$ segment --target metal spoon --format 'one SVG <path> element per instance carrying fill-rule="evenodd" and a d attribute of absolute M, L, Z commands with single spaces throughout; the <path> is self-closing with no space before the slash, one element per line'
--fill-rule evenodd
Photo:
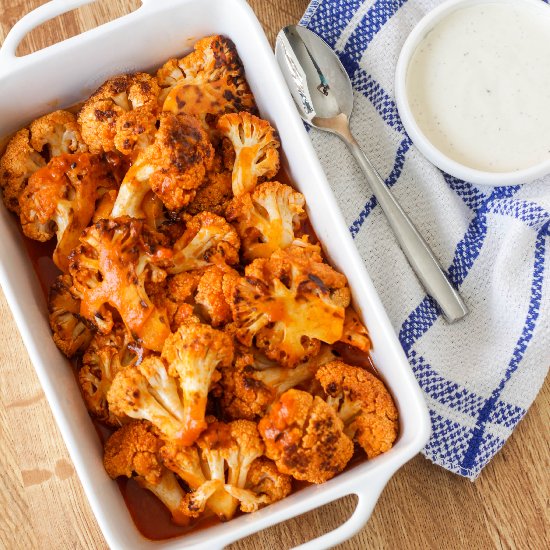
<path fill-rule="evenodd" d="M 438 304 L 446 320 L 451 323 L 463 318 L 468 313 L 468 309 L 458 292 L 451 284 L 432 251 L 407 216 L 360 147 L 350 131 L 349 122 L 353 107 L 353 92 L 350 80 L 336 53 L 318 36 L 304 27 L 291 25 L 282 29 L 276 40 L 276 56 L 301 117 L 309 124 L 319 129 L 334 133 L 344 141 L 360 166 L 377 200 L 385 214 L 408 260 L 427 292 Z"/>

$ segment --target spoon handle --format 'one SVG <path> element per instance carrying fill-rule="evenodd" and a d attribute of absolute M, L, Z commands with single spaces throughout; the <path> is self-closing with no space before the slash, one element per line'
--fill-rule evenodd
<path fill-rule="evenodd" d="M 450 282 L 430 248 L 396 200 L 358 144 L 351 134 L 340 136 L 347 145 L 360 166 L 370 185 L 373 192 L 397 238 L 401 247 L 413 269 L 427 292 L 438 304 L 446 320 L 450 323 L 460 320 L 467 315 L 469 310 L 460 295 Z"/>

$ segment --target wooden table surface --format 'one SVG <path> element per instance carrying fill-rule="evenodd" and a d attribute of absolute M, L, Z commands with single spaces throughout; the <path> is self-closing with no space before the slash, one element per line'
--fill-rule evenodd
<path fill-rule="evenodd" d="M 550 385 L 547 381 L 536 401 L 507 444 L 474 483 L 449 473 L 419 456 L 402 468 L 388 484 L 367 526 L 355 537 L 340 547 L 349 549 L 372 548 L 402 549 L 423 548 L 451 549 L 457 548 L 500 548 L 541 550 L 550 546 L 550 472 L 548 440 L 550 421 Z M 0 510 L 0 549 L 106 549 L 106 544 L 89 506 L 4 298 L 0 293 Z M 232 549 L 289 548 L 335 528 L 349 517 L 354 507 L 354 498 L 349 497 L 247 538 L 233 545 Z M 86 6 L 34 31 L 21 46 L 22 53 L 50 44 L 52 36 L 68 37 L 137 8 L 139 0 L 102 0 L 90 6 Z M 297 21 L 307 5 L 308 0 L 250 0 L 271 41 L 282 26 Z M 43 2 L 36 0 L 0 0 L 0 41 L 21 16 Z"/>

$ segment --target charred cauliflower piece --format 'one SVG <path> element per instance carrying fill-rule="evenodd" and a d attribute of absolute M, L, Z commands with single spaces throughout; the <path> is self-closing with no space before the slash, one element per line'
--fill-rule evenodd
<path fill-rule="evenodd" d="M 356 312 L 350 307 L 346 309 L 343 334 L 340 341 L 353 347 L 365 353 L 368 353 L 372 347 L 371 341 L 367 330 L 360 320 Z"/>
<path fill-rule="evenodd" d="M 154 306 L 145 290 L 145 282 L 150 281 L 161 281 L 165 276 L 164 271 L 157 267 L 154 262 L 163 258 L 166 253 L 159 235 L 148 230 L 141 221 L 128 218 L 121 218 L 114 220 L 101 220 L 84 231 L 80 239 L 82 244 L 70 254 L 70 271 L 73 278 L 73 291 L 82 299 L 80 314 L 98 328 L 99 332 L 106 334 L 113 328 L 113 317 L 111 308 L 117 310 L 133 338 L 137 340 L 147 349 L 160 351 L 166 338 L 171 332 L 165 313 Z"/>
<path fill-rule="evenodd" d="M 171 265 L 167 269 L 168 273 L 174 274 L 201 268 L 214 264 L 238 264 L 240 242 L 237 234 L 233 227 L 227 223 L 225 219 L 210 212 L 201 212 L 189 220 L 184 235 L 174 244 L 174 255 L 171 261 Z"/>
<path fill-rule="evenodd" d="M 183 418 L 184 432 L 181 437 L 182 443 L 188 445 L 195 441 L 201 432 L 206 428 L 205 415 L 208 393 L 215 369 L 219 367 L 228 367 L 233 359 L 233 344 L 229 336 L 206 325 L 198 323 L 192 323 L 182 326 L 166 340 L 162 353 L 162 357 L 169 365 L 169 374 L 178 378 L 184 403 L 184 414 Z"/>
<path fill-rule="evenodd" d="M 236 336 L 247 347 L 254 343 L 270 358 L 290 368 L 319 352 L 321 342 L 332 344 L 342 337 L 345 312 L 350 296 L 345 277 L 323 262 L 318 246 L 309 245 L 305 248 L 293 246 L 277 251 L 268 259 L 257 259 L 245 269 L 245 276 L 233 289 L 231 306 L 237 327 Z"/>
<path fill-rule="evenodd" d="M 108 164 L 100 156 L 87 153 L 56 156 L 44 167 L 35 172 L 29 179 L 27 186 L 19 198 L 20 210 L 20 219 L 24 233 L 27 237 L 40 241 L 47 241 L 57 234 L 57 245 L 53 255 L 54 262 L 64 272 L 68 271 L 68 255 L 79 243 L 79 237 L 92 219 L 99 194 L 98 189 L 103 188 L 102 193 L 116 185 Z"/>
<path fill-rule="evenodd" d="M 195 43 L 194 52 L 181 59 L 171 59 L 157 72 L 157 78 L 162 89 L 161 98 L 164 110 L 195 115 L 216 115 L 244 110 L 255 111 L 255 102 L 244 76 L 244 70 L 234 45 L 228 38 L 217 35 L 204 38 Z"/>
<path fill-rule="evenodd" d="M 240 507 L 242 511 L 247 512 L 255 511 L 258 507 L 258 499 L 263 504 L 269 504 L 283 499 L 291 492 L 292 486 L 291 476 L 279 472 L 274 462 L 265 457 L 260 457 L 253 462 L 248 473 L 247 481 L 245 487 L 245 491 L 237 489 L 233 489 L 233 495 L 240 499 Z M 253 498 L 250 497 L 250 491 L 253 495 Z"/>
<path fill-rule="evenodd" d="M 84 351 L 88 346 L 93 337 L 93 333 L 83 321 L 80 315 L 80 300 L 74 298 L 70 291 L 72 284 L 72 278 L 68 275 L 60 275 L 53 284 L 50 289 L 48 298 L 49 320 L 53 335 L 53 339 L 57 346 L 66 356 L 70 358 L 76 354 Z"/>
<path fill-rule="evenodd" d="M 325 365 L 318 371 L 316 376 L 327 395 L 327 403 L 333 407 L 346 426 L 345 433 L 358 442 L 365 451 L 369 459 L 387 451 L 391 448 L 397 436 L 398 428 L 398 413 L 392 398 L 382 381 L 364 369 L 347 365 L 341 361 L 335 361 Z"/>
<path fill-rule="evenodd" d="M 205 414 L 208 391 L 216 368 L 228 365 L 232 359 L 233 349 L 231 339 L 226 335 L 207 326 L 195 322 L 183 326 L 165 342 L 162 357 L 148 357 L 139 365 L 129 367 L 119 372 L 115 377 L 107 396 L 110 409 L 115 415 L 148 420 L 169 440 L 176 440 L 183 445 L 191 445 L 206 426 Z"/>
<path fill-rule="evenodd" d="M 218 122 L 218 129 L 224 137 L 230 140 L 235 151 L 235 159 L 232 172 L 232 186 L 234 195 L 239 196 L 248 192 L 252 192 L 260 178 L 270 179 L 276 175 L 280 165 L 278 148 L 280 144 L 276 130 L 266 121 L 246 112 L 223 115 Z"/>
<path fill-rule="evenodd" d="M 79 383 L 89 412 L 103 422 L 113 426 L 121 425 L 121 419 L 110 412 L 107 400 L 107 394 L 111 386 L 114 376 L 121 370 L 133 364 L 138 360 L 138 356 L 134 350 L 132 340 L 123 324 L 116 324 L 108 335 L 96 334 L 93 338 L 82 359 L 82 365 L 78 374 Z"/>
<path fill-rule="evenodd" d="M 223 413 L 231 418 L 254 420 L 264 415 L 272 403 L 283 393 L 292 388 L 306 384 L 312 380 L 320 366 L 335 359 L 335 355 L 328 346 L 324 346 L 320 353 L 306 362 L 302 363 L 291 369 L 275 365 L 266 367 L 258 363 L 252 354 L 248 353 L 239 357 L 231 368 L 223 370 L 220 382 L 221 391 L 220 395 Z"/>
<path fill-rule="evenodd" d="M 154 142 L 141 152 L 124 179 L 111 214 L 112 218 L 126 215 L 136 218 L 145 218 L 142 204 L 145 197 L 151 188 L 169 210 L 178 210 L 187 205 L 194 197 L 213 161 L 214 151 L 206 133 L 201 127 L 199 122 L 193 116 L 164 113 L 160 117 L 160 126 L 154 137 Z"/>
<path fill-rule="evenodd" d="M 191 203 L 187 206 L 186 211 L 188 214 L 195 215 L 201 212 L 206 211 L 222 216 L 224 215 L 226 208 L 233 195 L 231 173 L 227 171 L 209 171 L 206 176 L 205 181 L 197 191 L 195 197 Z"/>
<path fill-rule="evenodd" d="M 104 457 L 104 468 L 112 479 L 123 476 L 135 479 L 140 486 L 150 491 L 157 496 L 170 511 L 174 522 L 181 525 L 187 525 L 190 519 L 182 511 L 186 495 L 172 472 L 163 466 L 158 455 L 162 442 L 155 434 L 150 424 L 143 421 L 135 421 L 123 426 L 112 435 L 105 444 Z"/>
<path fill-rule="evenodd" d="M 145 73 L 137 73 L 116 76 L 106 81 L 85 103 L 78 116 L 82 129 L 82 137 L 88 145 L 91 152 L 96 153 L 103 151 L 118 151 L 125 155 L 133 156 L 153 142 L 159 110 L 158 97 L 160 90 L 155 78 Z"/>
<path fill-rule="evenodd" d="M 291 389 L 281 395 L 265 417 L 259 422 L 258 427 L 266 446 L 266 456 L 274 461 L 280 472 L 291 475 L 296 479 L 317 483 L 322 483 L 330 479 L 343 470 L 353 454 L 354 447 L 352 441 L 343 431 L 344 425 L 331 406 L 326 403 L 319 397 L 314 397 L 307 392 Z"/>
<path fill-rule="evenodd" d="M 305 216 L 304 206 L 305 202 L 303 195 L 297 192 L 290 187 L 274 181 L 258 185 L 252 193 L 246 193 L 234 199 L 229 205 L 226 212 L 228 221 L 235 222 L 241 241 L 245 259 L 250 260 L 257 258 L 267 258 L 278 249 L 283 249 L 291 245 L 295 239 L 294 233 Z"/>

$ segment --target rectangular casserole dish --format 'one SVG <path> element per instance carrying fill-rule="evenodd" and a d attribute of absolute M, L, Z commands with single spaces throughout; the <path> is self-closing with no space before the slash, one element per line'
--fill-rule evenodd
<path fill-rule="evenodd" d="M 133 13 L 83 34 L 24 57 L 15 57 L 17 46 L 26 33 L 44 21 L 93 0 L 52 0 L 21 19 L 10 32 L 0 51 L 0 139 L 5 137 L 42 114 L 82 101 L 108 77 L 118 73 L 154 69 L 167 59 L 187 52 L 198 38 L 212 34 L 224 34 L 234 41 L 245 67 L 247 77 L 263 117 L 269 119 L 279 132 L 288 171 L 298 190 L 305 195 L 311 222 L 333 265 L 347 276 L 356 308 L 369 330 L 373 344 L 372 357 L 379 372 L 392 392 L 400 413 L 400 434 L 395 446 L 385 454 L 357 465 L 326 483 L 302 490 L 277 503 L 252 514 L 175 539 L 153 542 L 142 537 L 134 525 L 117 485 L 105 473 L 102 463 L 103 449 L 83 402 L 72 371 L 51 339 L 46 303 L 15 221 L 4 207 L 0 208 L 0 282 L 89 501 L 109 546 L 118 549 L 220 548 L 250 534 L 350 494 L 358 495 L 357 506 L 352 516 L 340 527 L 301 547 L 316 549 L 330 547 L 350 537 L 365 525 L 383 488 L 393 473 L 424 446 L 429 436 L 430 422 L 422 394 L 350 235 L 284 82 L 262 28 L 245 0 L 143 0 L 143 5 Z"/>

